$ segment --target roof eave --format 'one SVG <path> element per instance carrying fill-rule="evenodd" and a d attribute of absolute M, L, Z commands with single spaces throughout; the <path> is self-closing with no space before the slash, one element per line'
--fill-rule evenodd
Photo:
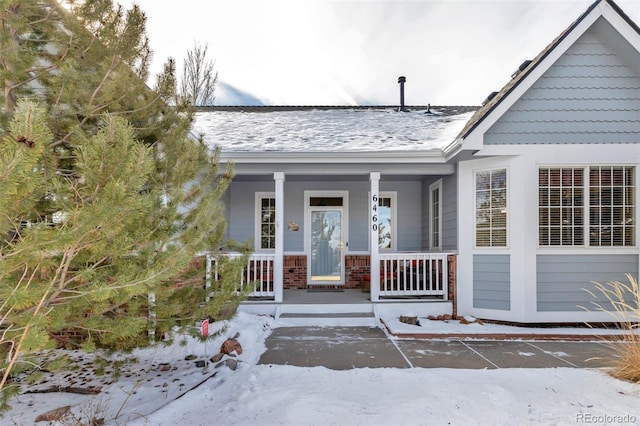
<path fill-rule="evenodd" d="M 282 163 L 315 164 L 320 163 L 335 164 L 358 163 L 356 164 L 373 163 L 418 164 L 445 164 L 446 159 L 441 149 L 430 149 L 428 150 L 416 150 L 406 151 L 402 150 L 388 151 L 348 151 L 318 152 L 301 152 L 291 151 L 287 152 L 277 151 L 243 152 L 222 151 L 220 157 L 221 162 L 248 163 L 256 164 L 263 163 Z"/>

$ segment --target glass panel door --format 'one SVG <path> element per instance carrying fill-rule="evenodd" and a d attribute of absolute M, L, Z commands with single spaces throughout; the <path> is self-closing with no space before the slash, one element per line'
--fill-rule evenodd
<path fill-rule="evenodd" d="M 343 249 L 342 226 L 342 208 L 313 208 L 310 213 L 311 215 L 311 225 L 310 230 L 311 234 L 310 271 L 310 281 L 319 284 L 323 283 L 332 284 L 343 284 Z"/>

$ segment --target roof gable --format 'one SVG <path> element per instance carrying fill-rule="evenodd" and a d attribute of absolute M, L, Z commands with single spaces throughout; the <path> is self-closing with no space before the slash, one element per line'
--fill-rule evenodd
<path fill-rule="evenodd" d="M 498 92 L 493 94 L 471 118 L 447 151 L 452 152 L 456 149 L 479 149 L 482 145 L 483 134 L 530 88 L 534 85 L 543 74 L 586 32 L 594 26 L 599 26 L 598 30 L 620 47 L 627 56 L 631 56 L 631 66 L 640 73 L 640 57 L 638 50 L 640 43 L 640 28 L 611 0 L 597 0 L 575 21 L 529 63 L 524 63 L 521 70 Z M 609 26 L 597 22 L 605 19 Z M 615 31 L 606 31 L 611 27 Z"/>

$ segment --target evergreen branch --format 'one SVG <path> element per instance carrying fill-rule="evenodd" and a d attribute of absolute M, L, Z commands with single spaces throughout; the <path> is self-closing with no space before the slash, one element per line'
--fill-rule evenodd
<path fill-rule="evenodd" d="M 39 80 L 42 75 L 50 71 L 58 69 L 58 65 L 49 65 L 51 66 L 44 67 L 32 68 L 25 70 L 25 74 L 32 74 L 31 77 L 20 81 L 9 86 L 9 85 L 5 86 L 8 90 L 12 91 L 23 86 L 27 85 L 32 82 Z M 31 73 L 36 73 L 35 75 Z"/>
<path fill-rule="evenodd" d="M 27 335 L 29 333 L 31 326 L 31 322 L 28 322 L 23 329 L 22 333 L 18 337 L 16 342 L 12 340 L 12 347 L 13 351 L 8 356 L 9 360 L 0 380 L 0 390 L 2 390 L 10 376 L 10 373 L 18 358 Z M 33 317 L 38 314 L 40 310 L 43 306 L 45 301 L 47 292 L 45 291 L 40 300 L 35 310 Z M 34 276 L 35 270 L 34 271 L 26 285 L 28 287 Z"/>
<path fill-rule="evenodd" d="M 104 74 L 102 79 L 94 90 L 89 99 L 88 102 L 89 105 L 93 105 L 95 99 L 102 88 L 105 84 L 108 78 L 112 72 L 114 72 L 118 64 L 116 57 L 112 57 L 111 61 L 111 65 L 107 68 Z"/>
<path fill-rule="evenodd" d="M 69 282 L 73 281 L 73 277 L 71 281 L 67 282 L 66 277 L 68 273 L 69 267 L 73 258 L 77 252 L 77 244 L 74 244 L 72 247 L 64 251 L 62 260 L 59 266 L 56 271 L 52 284 L 54 284 L 57 280 L 58 284 L 54 291 L 48 298 L 48 305 L 56 301 L 58 296 L 63 292 Z"/>
<path fill-rule="evenodd" d="M 48 11 L 47 15 L 42 18 L 28 22 L 28 26 L 32 27 L 37 25 L 41 23 L 48 22 L 50 21 L 50 17 L 52 16 L 54 12 L 54 8 L 50 8 Z"/>

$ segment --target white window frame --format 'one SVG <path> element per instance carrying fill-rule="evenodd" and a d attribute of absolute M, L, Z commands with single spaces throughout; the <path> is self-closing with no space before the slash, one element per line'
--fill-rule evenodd
<path fill-rule="evenodd" d="M 473 234 L 474 248 L 479 249 L 509 249 L 509 240 L 510 234 L 509 225 L 510 221 L 509 219 L 510 193 L 511 193 L 509 184 L 510 178 L 510 172 L 509 167 L 505 166 L 500 167 L 495 167 L 479 169 L 473 171 L 473 186 L 472 190 L 473 198 Z M 502 171 L 503 169 L 505 173 L 505 189 L 506 193 L 505 202 L 505 245 L 478 245 L 477 238 L 477 193 L 478 195 L 477 186 L 477 178 L 479 173 L 497 171 Z"/>
<path fill-rule="evenodd" d="M 262 237 L 261 233 L 262 221 L 262 200 L 268 198 L 275 200 L 275 192 L 255 192 L 255 211 L 254 218 L 255 222 L 254 229 L 255 230 L 254 237 L 254 246 L 256 252 L 271 253 L 275 252 L 275 248 L 262 248 L 261 245 Z"/>
<path fill-rule="evenodd" d="M 428 216 L 429 224 L 429 250 L 441 250 L 442 246 L 442 194 L 442 179 L 440 179 L 429 186 L 429 212 Z M 436 190 L 438 191 L 437 217 L 438 221 L 437 226 L 438 245 L 433 245 L 434 233 L 435 230 L 433 224 L 434 219 L 433 215 L 434 209 L 434 197 L 433 195 Z"/>
<path fill-rule="evenodd" d="M 561 249 L 571 249 L 582 248 L 594 250 L 602 249 L 607 250 L 636 248 L 638 245 L 637 233 L 638 209 L 637 185 L 638 179 L 638 166 L 631 164 L 582 164 L 560 165 L 546 165 L 540 164 L 537 169 L 536 179 L 542 169 L 561 169 L 566 168 L 577 169 L 581 169 L 583 178 L 583 202 L 582 206 L 583 212 L 583 244 L 575 245 L 544 245 L 540 244 L 540 238 L 539 234 L 540 226 L 540 220 L 539 216 L 541 207 L 539 201 L 540 185 L 538 182 L 537 219 L 538 223 L 537 226 L 538 234 L 536 238 L 538 248 L 545 250 Z M 601 169 L 604 168 L 631 168 L 633 171 L 633 197 L 632 204 L 623 206 L 631 207 L 634 215 L 633 220 L 633 244 L 629 245 L 617 245 L 613 244 L 607 245 L 592 245 L 590 236 L 591 220 L 591 208 L 594 207 L 591 203 L 591 196 L 592 188 L 590 174 L 592 169 Z"/>

